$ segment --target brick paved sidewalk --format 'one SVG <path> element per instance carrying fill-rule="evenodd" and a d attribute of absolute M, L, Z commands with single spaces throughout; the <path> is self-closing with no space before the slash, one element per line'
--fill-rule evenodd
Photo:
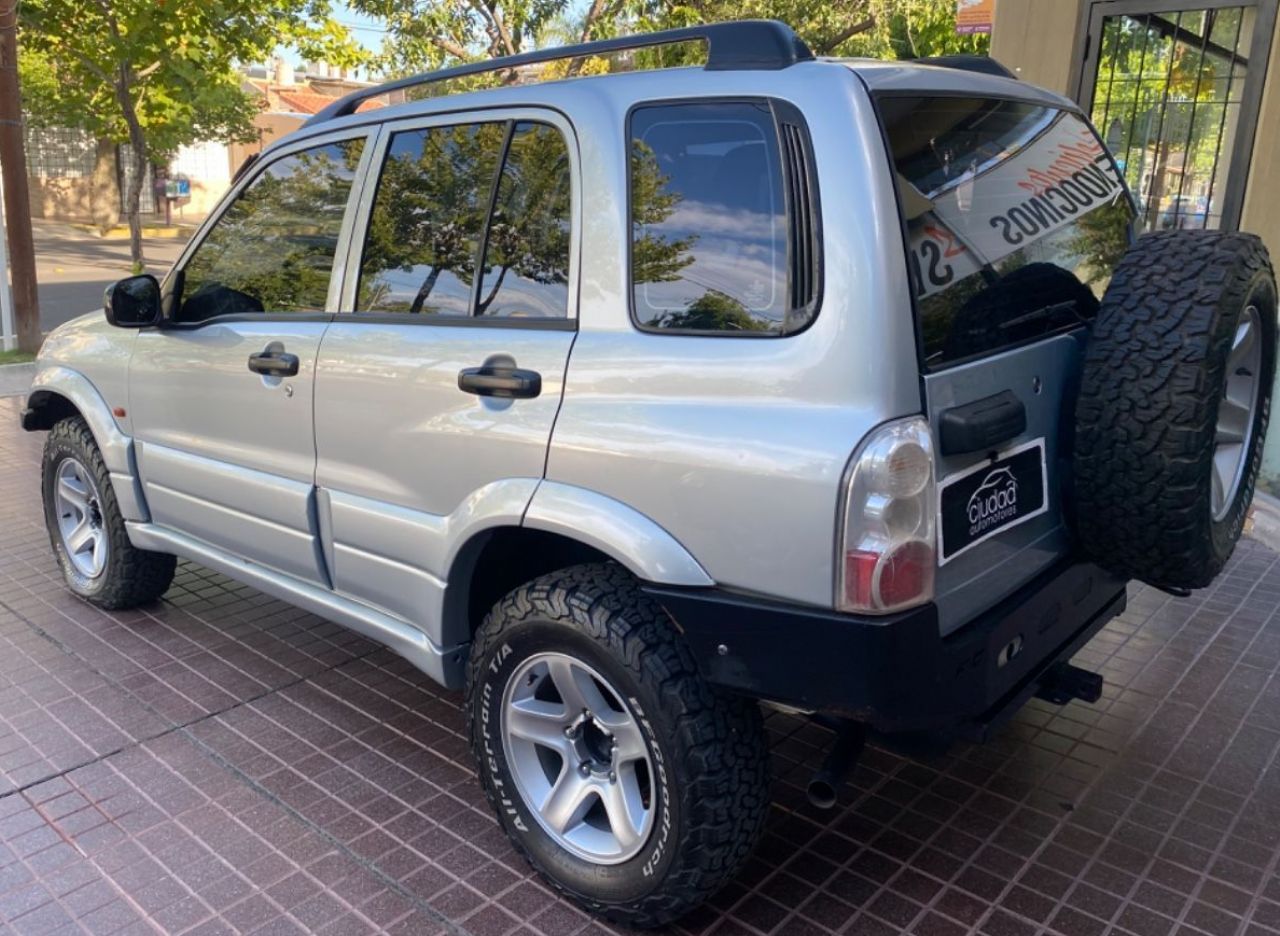
<path fill-rule="evenodd" d="M 442 692 L 391 653 L 332 625 L 187 563 L 163 603 L 146 610 L 107 615 L 71 597 L 61 586 L 42 523 L 38 489 L 40 436 L 17 430 L 18 399 L 2 399 L 0 414 L 0 932 L 542 934 L 611 932 L 548 893 L 507 845 L 481 795 L 468 760 L 458 694 Z M 795 718 L 771 716 L 776 798 L 763 846 L 740 879 L 674 931 L 728 934 L 962 934 L 1267 934 L 1280 932 L 1280 611 L 1280 568 L 1275 554 L 1248 540 L 1217 585 L 1184 601 L 1135 588 L 1128 611 L 1081 652 L 1080 662 L 1106 675 L 1105 697 L 1097 706 L 1031 704 L 995 742 L 910 759 L 872 745 L 835 813 L 819 813 L 805 803 L 803 789 L 825 733 Z"/>

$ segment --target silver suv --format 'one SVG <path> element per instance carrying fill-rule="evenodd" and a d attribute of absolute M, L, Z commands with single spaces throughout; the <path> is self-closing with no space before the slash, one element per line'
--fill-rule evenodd
<path fill-rule="evenodd" d="M 1030 697 L 1097 699 L 1101 680 L 1066 661 L 1123 607 L 1130 577 L 1176 592 L 1208 583 L 1231 554 L 1252 495 L 1275 369 L 1277 292 L 1259 240 L 1237 233 L 1171 231 L 1135 240 L 1126 181 L 1074 103 L 1012 79 L 991 61 L 963 59 L 908 64 L 816 59 L 785 25 L 749 21 L 601 42 L 425 75 L 344 98 L 248 165 L 166 278 L 130 277 L 108 291 L 105 317 L 83 317 L 48 336 L 22 424 L 48 432 L 42 488 L 53 547 L 71 590 L 103 608 L 131 607 L 163 595 L 182 556 L 382 641 L 446 688 L 463 689 L 479 776 L 510 839 L 557 888 L 596 912 L 633 925 L 659 925 L 696 905 L 743 866 L 771 802 L 760 702 L 814 715 L 836 730 L 832 753 L 810 787 L 814 802 L 829 805 L 868 728 L 983 738 Z M 634 68 L 672 45 L 702 56 L 702 66 Z M 483 72 L 501 76 L 502 87 L 438 94 Z M 624 73 L 584 76 L 609 55 Z"/>

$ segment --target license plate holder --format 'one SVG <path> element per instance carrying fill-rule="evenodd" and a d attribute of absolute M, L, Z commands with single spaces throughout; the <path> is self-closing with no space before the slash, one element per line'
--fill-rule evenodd
<path fill-rule="evenodd" d="M 998 453 L 994 458 L 946 477 L 939 486 L 938 521 L 940 552 L 939 564 L 943 565 L 991 538 L 1045 513 L 1048 509 L 1048 497 L 1045 441 L 1042 437 Z"/>

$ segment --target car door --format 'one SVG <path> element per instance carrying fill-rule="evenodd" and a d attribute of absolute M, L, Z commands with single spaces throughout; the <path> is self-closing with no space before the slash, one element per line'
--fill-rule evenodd
<path fill-rule="evenodd" d="M 577 224 L 575 146 L 571 126 L 559 115 L 521 109 L 490 113 L 472 122 L 456 115 L 384 127 L 375 159 L 353 243 L 342 314 L 336 316 L 322 342 L 316 376 L 317 483 L 321 518 L 335 589 L 408 621 L 435 639 L 450 534 L 490 497 L 519 517 L 541 477 L 575 327 Z"/>
<path fill-rule="evenodd" d="M 181 258 L 165 284 L 166 323 L 140 334 L 130 363 L 130 402 L 140 474 L 152 522 L 249 560 L 315 583 L 329 584 L 317 542 L 314 505 L 315 442 L 312 415 L 315 362 L 322 335 L 337 305 L 341 278 L 334 259 L 344 258 L 354 186 L 369 151 L 367 132 L 313 138 L 273 154 L 244 179 Z"/>

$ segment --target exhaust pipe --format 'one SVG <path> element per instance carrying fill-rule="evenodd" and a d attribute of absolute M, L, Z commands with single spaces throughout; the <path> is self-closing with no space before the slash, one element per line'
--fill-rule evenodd
<path fill-rule="evenodd" d="M 864 748 L 867 734 L 867 725 L 857 722 L 843 722 L 836 729 L 836 737 L 822 765 L 814 774 L 807 786 L 808 799 L 815 808 L 829 810 L 837 804 L 839 787 L 849 771 L 856 763 Z"/>

